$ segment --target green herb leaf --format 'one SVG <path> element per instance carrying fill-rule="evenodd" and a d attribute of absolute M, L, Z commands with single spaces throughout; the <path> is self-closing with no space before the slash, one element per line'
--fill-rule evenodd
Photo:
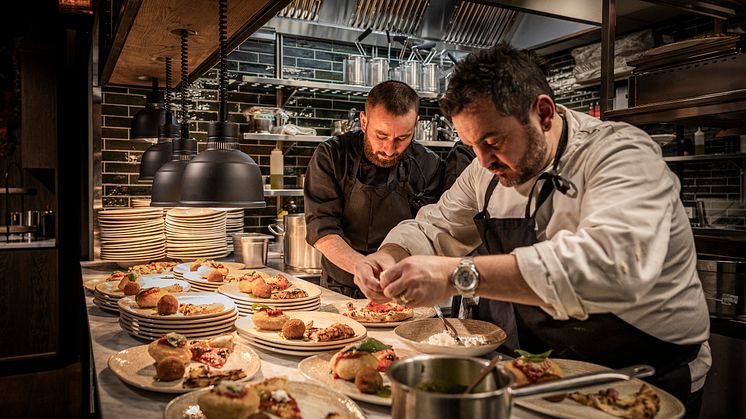
<path fill-rule="evenodd" d="M 368 338 L 360 343 L 349 348 L 346 352 L 354 351 L 360 351 L 372 353 L 387 349 L 391 349 L 392 347 L 381 342 L 374 338 Z"/>
<path fill-rule="evenodd" d="M 136 281 L 138 278 L 137 274 L 134 272 L 130 272 L 128 275 L 128 279 L 131 281 Z"/>
<path fill-rule="evenodd" d="M 379 397 L 390 398 L 392 394 L 392 391 L 390 385 L 386 385 L 382 387 L 374 394 Z"/>
<path fill-rule="evenodd" d="M 552 351 L 551 349 L 543 353 L 539 354 L 533 354 L 523 350 L 517 349 L 514 351 L 521 356 L 525 357 L 527 361 L 532 362 L 542 362 L 546 360 L 550 355 Z"/>
<path fill-rule="evenodd" d="M 176 348 L 183 346 L 186 342 L 186 337 L 182 335 L 177 333 L 172 332 L 165 335 L 166 339 L 170 345 Z"/>
<path fill-rule="evenodd" d="M 262 309 L 274 310 L 275 308 L 271 306 L 257 303 L 253 303 L 251 307 L 252 311 L 256 312 L 257 310 Z"/>

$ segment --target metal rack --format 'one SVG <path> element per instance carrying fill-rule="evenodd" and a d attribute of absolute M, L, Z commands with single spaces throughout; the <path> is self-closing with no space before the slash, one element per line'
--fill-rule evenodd
<path fill-rule="evenodd" d="M 296 135 L 276 134 L 254 133 L 243 133 L 243 140 L 261 140 L 281 142 L 313 142 L 318 143 L 323 142 L 332 137 L 328 136 L 318 136 Z M 419 141 L 418 143 L 427 147 L 436 147 L 451 148 L 456 143 L 452 141 Z"/>

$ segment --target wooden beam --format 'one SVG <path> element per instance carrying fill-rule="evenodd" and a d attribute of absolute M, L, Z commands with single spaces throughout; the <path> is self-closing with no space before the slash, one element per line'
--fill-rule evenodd
<path fill-rule="evenodd" d="M 124 2 L 124 7 L 112 38 L 112 45 L 107 54 L 105 64 L 100 76 L 99 85 L 103 85 L 108 84 L 110 78 L 122 51 L 134 21 L 142 4 L 143 0 L 132 0 Z"/>

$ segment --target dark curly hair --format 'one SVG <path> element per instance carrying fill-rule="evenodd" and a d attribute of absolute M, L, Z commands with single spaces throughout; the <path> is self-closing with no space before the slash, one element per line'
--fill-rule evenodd
<path fill-rule="evenodd" d="M 554 94 L 546 79 L 546 72 L 544 64 L 534 52 L 516 49 L 505 43 L 501 43 L 494 47 L 472 53 L 456 65 L 449 83 L 448 90 L 440 100 L 441 111 L 448 117 L 455 115 L 482 99 L 491 99 L 498 111 L 506 116 L 513 116 L 523 123 L 528 122 L 528 113 L 536 97 L 541 94 L 549 95 L 554 101 Z"/>
<path fill-rule="evenodd" d="M 413 110 L 417 113 L 419 112 L 419 97 L 415 90 L 405 83 L 398 81 L 389 80 L 378 84 L 371 89 L 367 96 L 365 105 L 366 111 L 381 104 L 387 112 L 395 116 L 400 116 L 405 115 Z"/>

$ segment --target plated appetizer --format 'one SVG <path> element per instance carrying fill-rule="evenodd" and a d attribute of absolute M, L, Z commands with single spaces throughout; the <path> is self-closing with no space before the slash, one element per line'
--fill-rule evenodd
<path fill-rule="evenodd" d="M 329 365 L 332 377 L 350 381 L 354 380 L 356 386 L 361 393 L 375 394 L 383 389 L 383 382 L 380 372 L 385 372 L 389 365 L 398 358 L 392 347 L 372 338 L 368 338 L 360 342 L 346 346 L 332 357 Z"/>
<path fill-rule="evenodd" d="M 660 398 L 653 388 L 647 384 L 643 383 L 637 392 L 629 395 L 621 396 L 618 391 L 613 388 L 602 389 L 595 393 L 590 393 L 574 392 L 567 395 L 568 398 L 586 406 L 593 407 L 608 414 L 622 418 L 635 419 L 647 419 L 655 417 L 660 410 Z"/>
<path fill-rule="evenodd" d="M 509 370 L 515 377 L 515 387 L 520 387 L 541 382 L 556 380 L 562 378 L 563 374 L 562 369 L 553 361 L 549 357 L 551 350 L 540 354 L 533 354 L 520 350 L 515 351 L 521 356 L 504 364 L 505 368 Z"/>
<path fill-rule="evenodd" d="M 264 272 L 255 271 L 239 277 L 238 286 L 240 291 L 253 297 L 269 299 L 287 299 L 307 297 L 307 292 L 296 288 L 291 291 L 286 291 L 291 287 L 291 283 L 286 277 L 281 274 L 270 276 Z"/>
<path fill-rule="evenodd" d="M 137 274 L 141 275 L 154 274 L 158 274 L 171 271 L 176 264 L 177 266 L 177 262 L 150 262 L 152 263 L 130 266 L 127 271 L 138 273 Z"/>
<path fill-rule="evenodd" d="M 198 271 L 200 267 L 205 267 L 211 270 L 216 270 L 222 273 L 224 276 L 228 274 L 229 271 L 227 267 L 221 263 L 213 260 L 205 259 L 197 259 L 193 262 L 192 262 L 189 268 L 191 272 Z"/>
<path fill-rule="evenodd" d="M 398 322 L 413 318 L 415 312 L 412 308 L 389 302 L 389 303 L 380 304 L 370 300 L 365 306 L 356 308 L 355 302 L 348 302 L 346 305 L 347 310 L 341 313 L 346 316 L 364 323 L 377 323 Z"/>

